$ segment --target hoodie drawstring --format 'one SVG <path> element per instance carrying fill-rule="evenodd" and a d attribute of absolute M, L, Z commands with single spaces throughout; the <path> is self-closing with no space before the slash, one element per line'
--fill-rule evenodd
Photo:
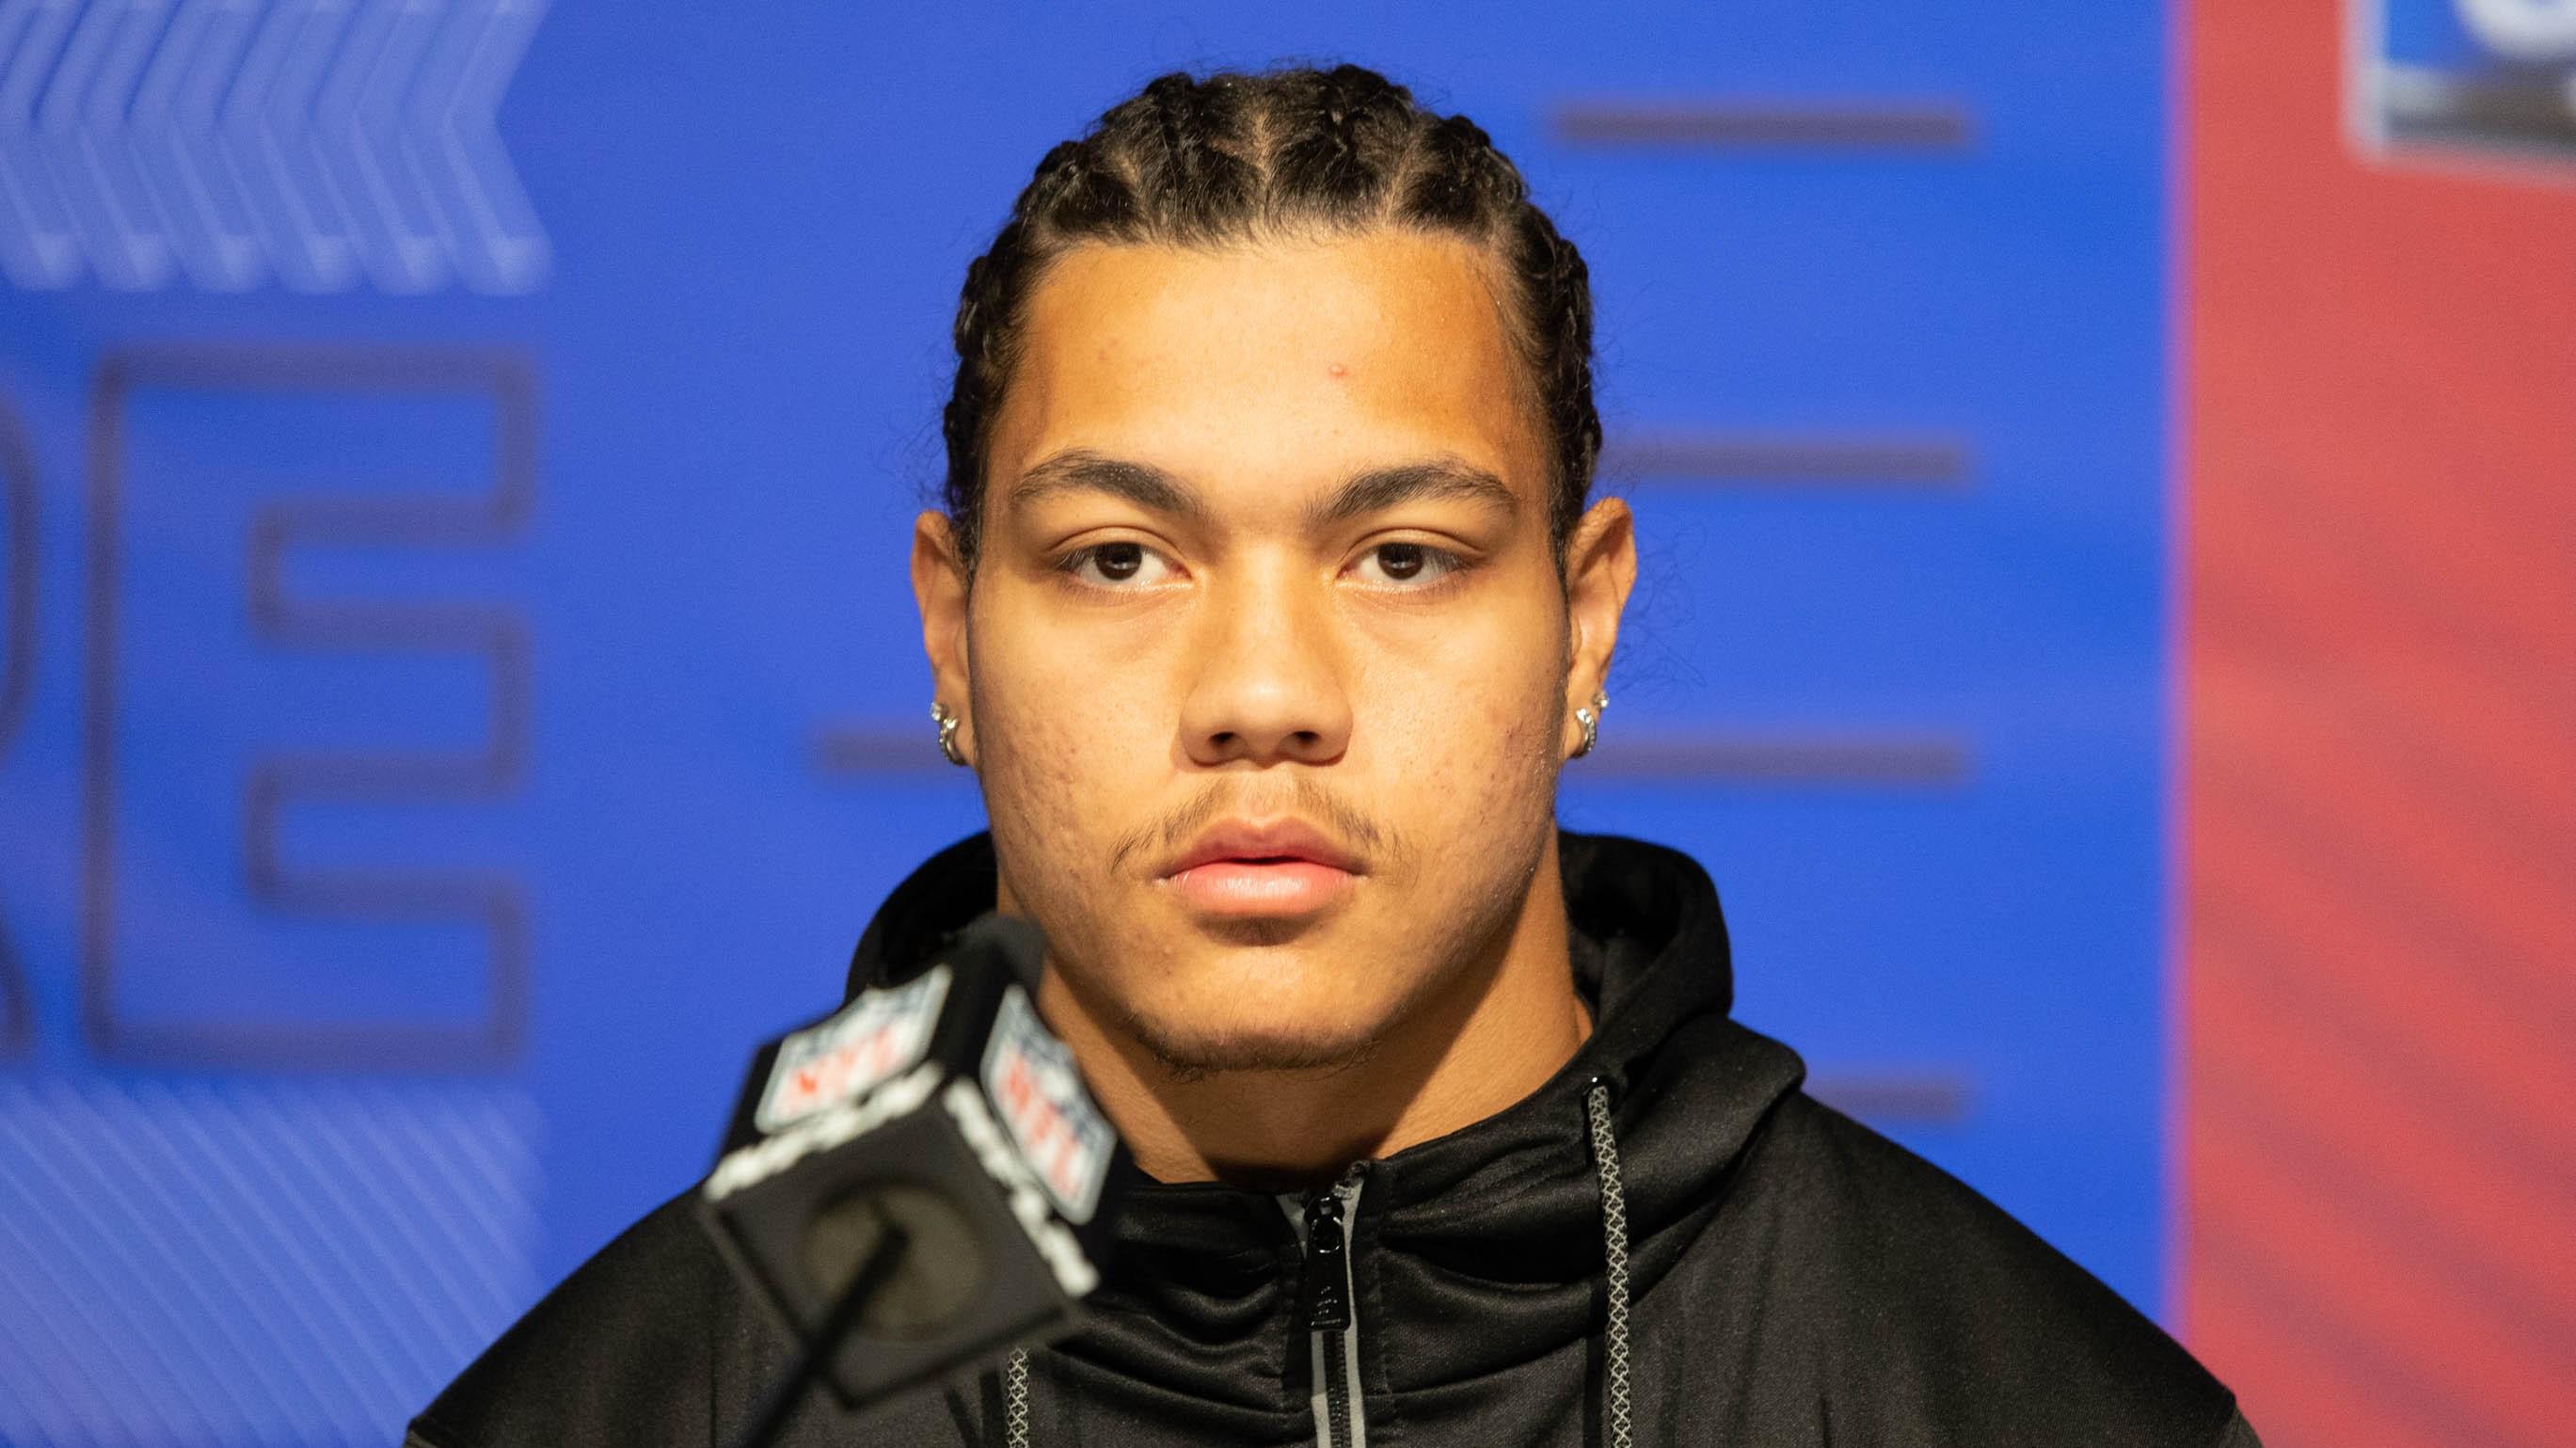
<path fill-rule="evenodd" d="M 1600 1196 L 1605 1260 L 1605 1364 L 1603 1415 L 1609 1448 L 1632 1448 L 1630 1377 L 1627 1220 L 1618 1152 L 1612 1126 L 1610 1085 L 1596 1077 L 1587 1091 L 1590 1144 Z"/>
<path fill-rule="evenodd" d="M 1003 1377 L 1006 1448 L 1029 1448 L 1030 1437 L 1029 1382 L 1029 1353 L 1024 1349 L 1013 1349 L 1008 1356 Z"/>
<path fill-rule="evenodd" d="M 1601 1203 L 1601 1223 L 1604 1242 L 1606 1315 L 1603 1419 L 1607 1432 L 1607 1448 L 1632 1448 L 1632 1417 L 1630 1372 L 1627 1221 L 1618 1150 L 1613 1128 L 1610 1084 L 1596 1077 L 1587 1090 L 1589 1141 Z M 1006 1448 L 1030 1448 L 1029 1354 L 1022 1348 L 1009 1353 L 1003 1373 Z"/>

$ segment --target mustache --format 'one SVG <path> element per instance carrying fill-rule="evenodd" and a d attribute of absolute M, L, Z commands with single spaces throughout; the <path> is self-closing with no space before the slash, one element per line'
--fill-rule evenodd
<path fill-rule="evenodd" d="M 1368 858 L 1403 856 L 1401 838 L 1313 777 L 1297 776 L 1284 788 L 1250 788 L 1227 782 L 1214 783 L 1164 817 L 1120 838 L 1110 853 L 1109 866 L 1114 874 L 1141 851 L 1153 850 L 1156 858 L 1181 850 L 1210 821 L 1226 811 L 1256 818 L 1292 813 L 1321 825 L 1333 838 Z"/>

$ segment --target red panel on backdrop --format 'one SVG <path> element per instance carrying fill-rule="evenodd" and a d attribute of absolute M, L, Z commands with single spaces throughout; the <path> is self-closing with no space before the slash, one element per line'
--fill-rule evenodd
<path fill-rule="evenodd" d="M 2184 1330 L 2274 1445 L 2565 1445 L 2576 1430 L 2576 169 L 2512 171 L 2361 157 L 2343 124 L 2344 15 L 2334 0 L 2200 0 L 2188 5 L 2181 77 L 2183 703 L 2179 1310 Z"/>

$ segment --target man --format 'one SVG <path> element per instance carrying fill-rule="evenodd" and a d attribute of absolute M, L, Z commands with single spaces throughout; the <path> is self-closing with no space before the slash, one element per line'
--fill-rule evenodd
<path fill-rule="evenodd" d="M 789 1427 L 789 1443 L 1827 1444 L 2252 1444 L 2228 1393 L 2144 1317 L 1956 1181 L 1800 1093 L 1797 1058 L 1727 1019 L 1731 966 L 1712 885 L 1678 853 L 1554 827 L 1556 775 L 1599 740 L 1606 674 L 1637 563 L 1627 508 L 1587 498 L 1597 446 L 1585 267 L 1475 125 L 1430 114 L 1377 74 L 1353 68 L 1160 79 L 1048 156 L 964 287 L 945 508 L 920 518 L 912 552 L 941 749 L 977 772 L 992 828 L 922 866 L 860 941 L 851 989 L 899 978 L 955 928 L 991 908 L 1035 920 L 1050 941 L 1039 1001 L 1136 1154 L 1120 1249 L 1083 1332 L 968 1383 L 842 1420 L 817 1402 Z M 413 1424 L 423 1445 L 721 1442 L 737 1431 L 790 1350 L 675 1202 L 582 1267 Z"/>

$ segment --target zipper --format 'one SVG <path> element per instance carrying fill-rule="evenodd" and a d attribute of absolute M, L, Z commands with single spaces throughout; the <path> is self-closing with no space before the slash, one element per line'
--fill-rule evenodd
<path fill-rule="evenodd" d="M 1279 1201 L 1299 1230 L 1304 1252 L 1298 1289 L 1297 1318 L 1308 1335 L 1315 1390 L 1312 1402 L 1319 1448 L 1366 1448 L 1366 1424 L 1358 1390 L 1358 1348 L 1353 1279 L 1349 1252 L 1350 1228 L 1366 1169 L 1365 1163 L 1354 1163 L 1334 1185 L 1310 1191 L 1301 1199 L 1283 1195 Z"/>

